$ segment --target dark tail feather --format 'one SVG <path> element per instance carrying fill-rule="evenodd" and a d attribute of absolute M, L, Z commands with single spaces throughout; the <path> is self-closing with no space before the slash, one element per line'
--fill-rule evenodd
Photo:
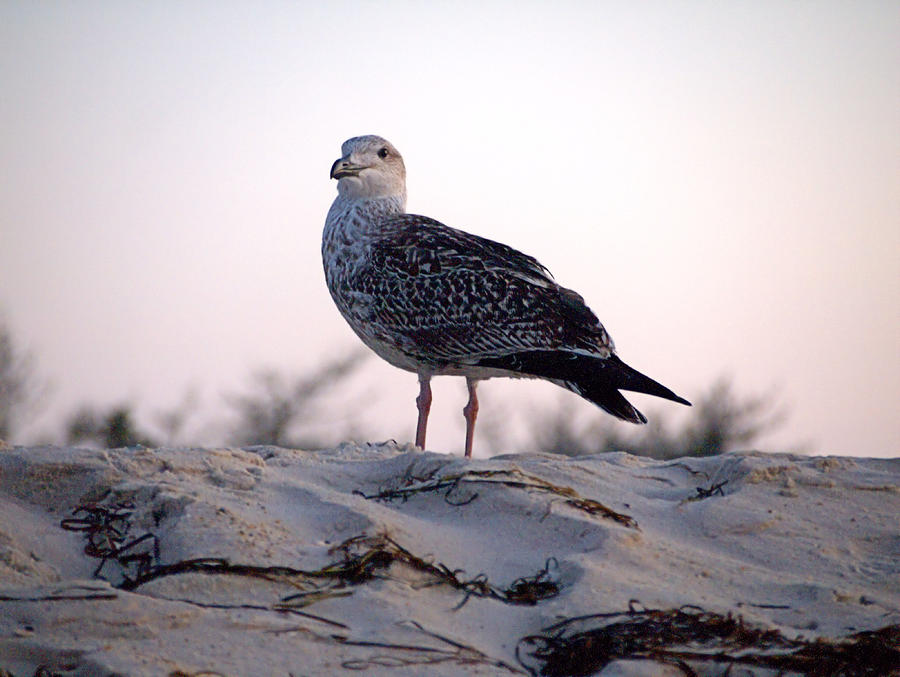
<path fill-rule="evenodd" d="M 638 424 L 648 423 L 646 417 L 637 409 L 616 389 L 608 385 L 585 379 L 579 382 L 571 381 L 563 381 L 559 383 L 563 386 L 598 406 L 608 413 L 623 420 Z"/>
<path fill-rule="evenodd" d="M 613 371 L 613 385 L 619 389 L 647 394 L 670 400 L 684 405 L 691 406 L 690 402 L 679 396 L 669 389 L 652 379 L 639 372 L 623 362 L 619 357 L 614 355 L 602 361 L 606 363 L 605 368 Z"/>
<path fill-rule="evenodd" d="M 627 365 L 614 355 L 607 358 L 593 357 L 561 351 L 528 351 L 501 357 L 484 359 L 479 362 L 480 366 L 499 368 L 552 380 L 590 401 L 614 416 L 638 424 L 647 423 L 646 417 L 629 402 L 618 390 L 624 390 L 652 395 L 690 406 L 690 402 L 678 396 L 669 389 Z"/>

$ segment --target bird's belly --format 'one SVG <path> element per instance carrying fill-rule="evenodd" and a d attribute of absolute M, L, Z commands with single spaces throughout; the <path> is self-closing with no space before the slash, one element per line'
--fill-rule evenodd
<path fill-rule="evenodd" d="M 433 373 L 432 366 L 422 362 L 405 353 L 392 343 L 374 336 L 350 321 L 351 326 L 366 346 L 391 365 L 404 370 L 416 373 Z"/>
<path fill-rule="evenodd" d="M 431 376 L 461 376 L 481 380 L 492 378 L 535 378 L 530 375 L 508 370 L 462 363 L 436 363 L 418 359 L 401 350 L 393 343 L 375 336 L 368 332 L 362 327 L 350 322 L 351 326 L 363 342 L 380 357 L 395 367 L 418 374 L 427 374 Z"/>
<path fill-rule="evenodd" d="M 492 378 L 538 378 L 528 374 L 501 369 L 462 364 L 450 364 L 432 372 L 432 375 L 462 376 L 473 379 L 480 380 L 484 380 Z"/>

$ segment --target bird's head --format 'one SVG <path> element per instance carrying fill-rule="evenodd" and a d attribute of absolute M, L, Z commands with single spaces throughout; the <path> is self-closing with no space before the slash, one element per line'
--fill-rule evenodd
<path fill-rule="evenodd" d="M 378 136 L 368 135 L 351 138 L 342 144 L 342 157 L 332 164 L 330 177 L 338 180 L 338 192 L 344 197 L 365 199 L 397 196 L 405 198 L 406 191 L 405 182 L 406 173 L 402 157 L 390 142 Z"/>

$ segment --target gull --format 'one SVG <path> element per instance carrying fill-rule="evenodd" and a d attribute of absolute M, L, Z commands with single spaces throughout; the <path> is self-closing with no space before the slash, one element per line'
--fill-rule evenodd
<path fill-rule="evenodd" d="M 391 143 L 377 135 L 351 137 L 341 147 L 342 156 L 332 164 L 330 177 L 337 180 L 338 195 L 328 212 L 323 232 L 322 253 L 327 287 L 339 311 L 365 345 L 390 364 L 418 375 L 416 446 L 424 451 L 427 422 L 432 400 L 430 381 L 435 375 L 465 376 L 469 397 L 463 412 L 466 423 L 465 457 L 471 457 L 478 406 L 476 390 L 479 381 L 495 377 L 543 378 L 575 393 L 619 419 L 642 425 L 648 421 L 619 391 L 623 390 L 648 394 L 690 406 L 690 402 L 624 363 L 618 356 L 612 338 L 579 294 L 556 283 L 547 269 L 534 258 L 503 244 L 447 226 L 432 218 L 406 213 L 406 170 L 402 156 Z"/>

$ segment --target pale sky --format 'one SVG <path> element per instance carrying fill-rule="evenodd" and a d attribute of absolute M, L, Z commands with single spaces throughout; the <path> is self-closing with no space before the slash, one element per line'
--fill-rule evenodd
<path fill-rule="evenodd" d="M 214 409 L 259 366 L 297 373 L 359 345 L 326 293 L 319 248 L 324 217 L 337 189 L 327 174 L 346 137 L 372 133 L 389 138 L 406 158 L 410 210 L 512 245 L 540 259 L 562 284 L 580 292 L 613 336 L 623 360 L 691 399 L 724 373 L 744 395 L 775 389 L 791 416 L 763 448 L 777 452 L 802 442 L 813 453 L 876 456 L 900 455 L 900 5 L 894 1 L 816 2 L 455 2 L 451 3 L 125 2 L 3 2 L 0 8 L 0 311 L 55 385 L 50 405 L 28 434 L 53 431 L 77 403 L 132 402 L 143 415 L 175 404 L 192 385 Z M 410 441 L 415 426 L 416 377 L 372 358 L 358 386 L 381 394 L 365 420 L 370 439 Z M 436 379 L 429 448 L 461 454 L 465 389 L 462 379 Z M 505 416 L 559 402 L 557 387 L 547 383 L 491 381 L 481 386 L 482 417 Z M 563 401 L 590 416 L 606 415 L 573 395 Z M 678 407 L 633 396 L 645 413 Z"/>

